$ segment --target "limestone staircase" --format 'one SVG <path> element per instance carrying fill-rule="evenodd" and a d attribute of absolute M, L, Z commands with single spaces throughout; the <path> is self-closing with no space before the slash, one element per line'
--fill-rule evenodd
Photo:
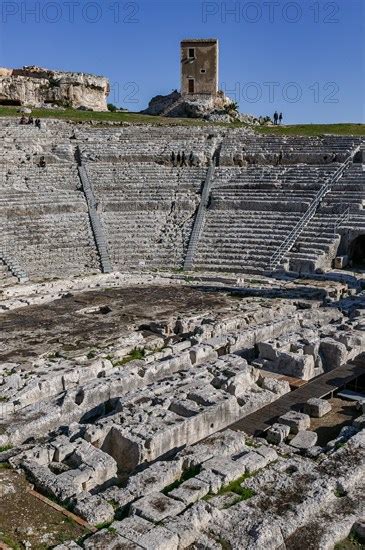
<path fill-rule="evenodd" d="M 290 251 L 304 230 L 316 214 L 317 211 L 326 195 L 330 192 L 332 188 L 343 176 L 346 171 L 352 163 L 355 155 L 360 151 L 360 146 L 358 146 L 338 169 L 335 173 L 328 178 L 313 199 L 308 208 L 289 234 L 286 237 L 271 257 L 269 263 L 269 269 L 271 272 L 275 271 L 283 259 Z"/>
<path fill-rule="evenodd" d="M 88 207 L 90 221 L 94 237 L 100 260 L 101 268 L 103 273 L 109 273 L 113 271 L 106 239 L 104 229 L 97 210 L 97 203 L 91 182 L 86 168 L 80 159 L 80 163 L 78 167 L 79 176 L 86 199 Z"/>
<path fill-rule="evenodd" d="M 189 242 L 188 248 L 183 267 L 184 271 L 189 271 L 192 269 L 195 255 L 205 222 L 206 212 L 208 206 L 215 169 L 215 165 L 213 163 L 208 169 L 197 214 Z"/>
<path fill-rule="evenodd" d="M 24 283 L 29 280 L 28 276 L 24 269 L 21 268 L 19 264 L 7 251 L 5 247 L 0 247 L 0 279 L 13 277 L 17 279 L 19 283 Z"/>

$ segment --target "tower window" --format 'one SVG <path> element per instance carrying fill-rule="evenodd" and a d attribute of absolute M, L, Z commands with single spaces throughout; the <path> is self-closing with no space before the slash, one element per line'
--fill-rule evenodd
<path fill-rule="evenodd" d="M 205 74 L 206 72 L 206 70 L 205 69 L 201 69 L 200 72 L 201 74 Z"/>
<path fill-rule="evenodd" d="M 189 48 L 188 53 L 189 60 L 190 59 L 194 59 L 195 57 L 195 48 Z"/>

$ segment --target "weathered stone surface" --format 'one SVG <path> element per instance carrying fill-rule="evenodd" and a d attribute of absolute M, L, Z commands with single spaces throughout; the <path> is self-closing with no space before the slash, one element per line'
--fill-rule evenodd
<path fill-rule="evenodd" d="M 267 430 L 266 435 L 268 442 L 273 444 L 278 445 L 284 441 L 288 436 L 290 432 L 290 426 L 286 424 L 275 423 Z"/>
<path fill-rule="evenodd" d="M 92 495 L 88 492 L 84 492 L 77 496 L 75 507 L 75 512 L 78 514 L 90 524 L 95 525 L 111 522 L 114 518 L 114 509 L 112 505 L 107 502 L 101 497 L 97 495 Z"/>
<path fill-rule="evenodd" d="M 184 504 L 161 493 L 154 493 L 140 499 L 132 504 L 130 509 L 132 514 L 135 514 L 155 523 L 158 523 L 166 518 L 175 516 L 184 510 Z"/>
<path fill-rule="evenodd" d="M 301 431 L 305 430 L 310 427 L 310 417 L 306 414 L 294 411 L 290 411 L 279 418 L 280 423 L 288 425 L 290 427 L 290 431 L 295 434 Z"/>
<path fill-rule="evenodd" d="M 229 458 L 213 458 L 207 461 L 203 465 L 203 471 L 211 471 L 219 476 L 223 479 L 223 483 L 227 484 L 234 480 L 238 478 L 245 473 L 245 466 L 240 463 L 239 461 L 235 461 Z"/>
<path fill-rule="evenodd" d="M 271 391 L 280 396 L 290 392 L 290 386 L 288 381 L 282 380 L 276 380 L 275 378 L 271 378 L 266 376 L 262 378 L 261 387 L 270 391 Z"/>
<path fill-rule="evenodd" d="M 304 407 L 304 412 L 310 416 L 319 418 L 331 411 L 332 407 L 329 401 L 324 399 L 314 398 L 310 398 L 307 402 Z"/>
<path fill-rule="evenodd" d="M 228 109 L 233 103 L 231 99 L 225 96 L 223 92 L 219 92 L 217 96 L 199 95 L 191 96 L 181 95 L 177 90 L 166 96 L 157 96 L 152 98 L 147 109 L 143 111 L 145 114 L 175 117 L 201 118 L 206 120 L 218 122 L 231 122 L 237 120 L 250 123 L 259 123 L 259 119 L 251 115 L 246 115 L 238 113 L 235 109 Z"/>
<path fill-rule="evenodd" d="M 209 493 L 210 489 L 210 485 L 204 481 L 195 477 L 182 483 L 178 488 L 171 491 L 168 495 L 176 499 L 182 501 L 185 505 L 189 505 L 199 500 Z"/>
<path fill-rule="evenodd" d="M 244 468 L 245 472 L 251 474 L 259 470 L 267 465 L 272 459 L 270 456 L 265 456 L 261 453 L 256 452 L 251 450 L 236 461 Z M 273 451 L 275 454 L 276 457 L 275 451 Z"/>
<path fill-rule="evenodd" d="M 340 366 L 345 363 L 348 357 L 348 352 L 345 345 L 341 342 L 337 342 L 331 338 L 325 338 L 321 340 L 319 350 L 322 360 L 324 369 L 326 372 Z"/>
<path fill-rule="evenodd" d="M 23 69 L 17 69 L 9 70 L 6 76 L 0 75 L 0 97 L 7 100 L 34 107 L 41 107 L 47 103 L 52 103 L 58 106 L 77 108 L 83 107 L 94 111 L 107 111 L 106 99 L 109 92 L 109 83 L 106 78 L 82 73 L 77 73 L 54 71 L 37 67 L 23 67 Z"/>
<path fill-rule="evenodd" d="M 289 444 L 296 448 L 305 450 L 310 448 L 316 445 L 318 437 L 316 433 L 311 431 L 305 431 L 300 430 L 294 437 Z"/>

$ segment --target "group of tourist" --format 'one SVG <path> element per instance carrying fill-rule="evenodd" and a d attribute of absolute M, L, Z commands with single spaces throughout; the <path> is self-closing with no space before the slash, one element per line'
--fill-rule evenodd
<path fill-rule="evenodd" d="M 32 125 L 34 124 L 37 128 L 41 129 L 41 121 L 38 117 L 34 122 L 34 120 L 32 116 L 29 116 L 28 118 L 23 114 L 20 120 L 19 124 L 22 125 Z"/>
<path fill-rule="evenodd" d="M 273 119 L 274 125 L 281 125 L 283 120 L 283 114 L 284 113 L 280 112 L 280 115 L 276 110 L 273 116 Z"/>
<path fill-rule="evenodd" d="M 176 154 L 173 151 L 171 154 L 171 161 L 174 167 L 183 166 L 193 166 L 194 157 L 193 152 L 190 153 L 188 158 L 183 150 L 182 154 L 180 151 Z"/>

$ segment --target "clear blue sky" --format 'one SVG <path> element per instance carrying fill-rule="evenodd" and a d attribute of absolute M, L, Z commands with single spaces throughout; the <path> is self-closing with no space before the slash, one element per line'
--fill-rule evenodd
<path fill-rule="evenodd" d="M 326 1 L 299 0 L 292 2 L 281 0 L 236 1 L 164 0 L 111 1 L 90 2 L 86 0 L 45 1 L 1 0 L 0 66 L 15 67 L 32 65 L 106 75 L 112 83 L 111 102 L 136 111 L 145 108 L 151 97 L 180 87 L 179 70 L 179 41 L 187 37 L 217 37 L 220 42 L 220 86 L 239 102 L 241 111 L 259 115 L 272 114 L 275 109 L 283 112 L 287 123 L 312 122 L 364 122 L 365 77 L 364 0 L 348 0 Z"/>

